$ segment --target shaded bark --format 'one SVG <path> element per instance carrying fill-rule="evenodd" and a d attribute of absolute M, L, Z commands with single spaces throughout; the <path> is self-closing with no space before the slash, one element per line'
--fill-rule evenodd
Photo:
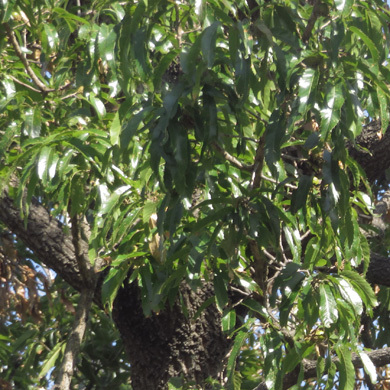
<path fill-rule="evenodd" d="M 126 283 L 119 291 L 114 303 L 113 318 L 122 336 L 127 354 L 130 360 L 132 377 L 132 386 L 134 390 L 155 389 L 165 389 L 170 378 L 180 376 L 199 385 L 203 383 L 209 377 L 217 378 L 223 370 L 224 359 L 231 344 L 221 330 L 221 317 L 215 305 L 211 305 L 201 313 L 198 318 L 194 319 L 195 313 L 204 302 L 214 294 L 212 286 L 208 284 L 201 290 L 193 292 L 187 284 L 182 283 L 180 290 L 182 301 L 188 314 L 184 314 L 181 304 L 178 299 L 172 307 L 167 306 L 165 310 L 147 317 L 144 316 L 141 305 L 140 290 L 135 282 L 131 284 Z"/>
<path fill-rule="evenodd" d="M 387 176 L 385 172 L 390 166 L 390 133 L 389 128 L 384 135 L 381 132 L 381 123 L 378 121 L 373 121 L 365 127 L 360 135 L 356 138 L 356 145 L 348 145 L 349 154 L 361 165 L 366 173 L 368 180 L 372 184 L 376 181 L 383 182 Z"/>
<path fill-rule="evenodd" d="M 0 199 L 0 220 L 16 235 L 23 241 L 45 265 L 53 270 L 63 278 L 70 285 L 80 292 L 83 287 L 83 283 L 75 255 L 75 251 L 71 235 L 64 232 L 64 227 L 59 221 L 52 217 L 48 211 L 34 198 L 29 206 L 29 213 L 26 226 L 20 215 L 20 211 L 15 205 L 13 201 L 6 193 Z M 82 243 L 84 248 L 88 244 Z"/>

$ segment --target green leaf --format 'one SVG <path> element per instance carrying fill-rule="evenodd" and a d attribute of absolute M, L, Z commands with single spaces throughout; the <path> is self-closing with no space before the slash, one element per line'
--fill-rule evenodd
<path fill-rule="evenodd" d="M 355 369 L 352 363 L 352 356 L 348 346 L 346 345 L 341 345 L 336 348 L 336 352 L 339 358 L 339 363 L 337 364 L 339 371 L 339 379 L 340 383 L 339 385 L 341 389 L 348 390 L 353 390 L 355 385 Z"/>
<path fill-rule="evenodd" d="M 323 139 L 327 139 L 329 132 L 339 123 L 340 119 L 340 114 L 341 108 L 344 102 L 343 89 L 341 84 L 337 83 L 336 85 L 330 86 L 325 98 L 324 107 L 320 110 L 321 116 L 321 123 L 320 127 L 321 133 Z"/>
<path fill-rule="evenodd" d="M 301 244 L 300 240 L 299 231 L 287 225 L 283 227 L 284 234 L 293 256 L 293 260 L 295 263 L 299 263 L 301 259 Z"/>
<path fill-rule="evenodd" d="M 351 307 L 358 316 L 362 315 L 363 309 L 363 303 L 359 295 L 347 280 L 343 279 L 339 279 L 341 280 L 338 280 L 338 287 L 340 291 L 341 295 L 345 301 L 349 303 Z"/>
<path fill-rule="evenodd" d="M 381 88 L 377 87 L 377 95 L 380 108 L 381 128 L 382 133 L 385 134 L 389 125 L 388 104 L 388 99 L 387 95 L 383 92 Z"/>
<path fill-rule="evenodd" d="M 222 318 L 222 328 L 224 332 L 229 332 L 233 330 L 236 324 L 236 314 L 235 310 L 231 310 L 231 308 Z"/>
<path fill-rule="evenodd" d="M 43 378 L 49 371 L 49 370 L 55 366 L 56 362 L 60 355 L 63 351 L 66 345 L 66 341 L 65 340 L 56 344 L 52 350 L 51 350 L 47 356 L 46 360 L 44 361 L 42 366 L 38 375 L 39 378 Z"/>
<path fill-rule="evenodd" d="M 228 302 L 228 295 L 223 273 L 219 272 L 214 275 L 214 287 L 216 299 L 216 303 L 219 310 L 222 312 Z"/>
<path fill-rule="evenodd" d="M 370 378 L 372 383 L 376 383 L 377 381 L 377 369 L 376 367 L 368 355 L 363 351 L 358 351 L 360 357 L 363 363 L 364 369 L 367 374 L 368 374 Z"/>
<path fill-rule="evenodd" d="M 206 217 L 202 219 L 198 222 L 192 227 L 192 232 L 195 233 L 200 231 L 209 225 L 215 226 L 216 222 L 219 221 L 223 220 L 226 216 L 234 212 L 234 208 L 230 207 L 226 207 L 213 212 L 212 212 Z"/>
<path fill-rule="evenodd" d="M 113 121 L 111 122 L 110 131 L 110 140 L 112 145 L 118 145 L 121 132 L 121 125 L 119 117 L 119 112 L 117 112 L 114 117 Z"/>
<path fill-rule="evenodd" d="M 8 21 L 12 15 L 13 9 L 15 4 L 15 0 L 2 0 L 2 4 L 0 8 L 0 11 L 1 23 L 5 23 L 8 22 Z"/>
<path fill-rule="evenodd" d="M 70 196 L 70 215 L 71 217 L 82 212 L 85 206 L 85 191 L 84 182 L 82 178 L 81 179 L 78 175 L 73 177 L 71 185 Z"/>
<path fill-rule="evenodd" d="M 102 300 L 103 306 L 111 312 L 115 298 L 120 287 L 123 282 L 128 275 L 129 270 L 131 266 L 131 262 L 127 260 L 122 260 L 119 266 L 110 268 L 109 272 L 103 283 L 102 290 Z"/>
<path fill-rule="evenodd" d="M 229 380 L 229 382 L 232 381 L 234 375 L 236 360 L 243 344 L 248 335 L 248 331 L 240 331 L 235 337 L 233 347 L 230 354 L 228 361 L 227 368 L 227 373 Z"/>
<path fill-rule="evenodd" d="M 320 298 L 320 303 L 319 312 L 321 320 L 325 327 L 329 327 L 338 320 L 338 313 L 336 301 L 333 295 L 331 287 L 327 284 L 321 284 L 319 288 Z"/>
<path fill-rule="evenodd" d="M 201 48 L 203 55 L 206 60 L 207 67 L 211 69 L 214 63 L 215 53 L 217 34 L 218 30 L 221 25 L 221 22 L 214 22 L 208 27 L 203 31 L 202 35 L 201 44 Z"/>
<path fill-rule="evenodd" d="M 101 100 L 99 98 L 95 97 L 94 93 L 89 93 L 88 98 L 88 100 L 91 104 L 95 110 L 99 118 L 100 119 L 101 119 L 106 115 L 106 111 L 105 106 Z"/>
<path fill-rule="evenodd" d="M 179 377 L 173 377 L 175 378 L 171 378 L 168 383 L 168 390 L 179 390 L 183 389 L 183 379 Z"/>
<path fill-rule="evenodd" d="M 313 176 L 302 175 L 299 180 L 298 189 L 294 190 L 293 193 L 291 201 L 291 213 L 294 214 L 306 205 L 307 198 L 312 186 Z"/>
<path fill-rule="evenodd" d="M 52 149 L 48 147 L 44 146 L 46 147 L 43 147 L 39 155 L 38 161 L 37 164 L 37 170 L 39 179 L 43 180 L 44 176 L 47 174 L 49 161 L 49 157 L 52 151 Z"/>
<path fill-rule="evenodd" d="M 69 25 L 69 21 L 73 21 L 81 23 L 87 25 L 89 25 L 89 22 L 85 19 L 81 17 L 69 12 L 62 8 L 56 7 L 54 7 L 52 11 L 53 13 L 57 13 L 60 17 L 64 18 L 65 22 L 66 20 Z M 73 24 L 70 25 L 73 26 Z M 72 32 L 74 31 L 72 30 L 71 30 Z"/>
<path fill-rule="evenodd" d="M 353 0 L 335 0 L 335 4 L 337 9 L 343 16 L 351 12 L 352 6 L 353 4 Z"/>
<path fill-rule="evenodd" d="M 25 114 L 24 130 L 27 135 L 32 138 L 36 138 L 40 136 L 41 134 L 41 111 L 38 109 L 29 109 Z"/>
<path fill-rule="evenodd" d="M 374 63 L 379 65 L 379 53 L 377 48 L 373 41 L 360 29 L 354 26 L 350 26 L 349 29 L 361 39 L 367 46 L 370 51 L 372 58 Z"/>
<path fill-rule="evenodd" d="M 303 115 L 310 109 L 312 102 L 313 95 L 316 91 L 319 78 L 318 71 L 312 68 L 306 68 L 300 79 L 298 95 L 299 99 L 299 112 Z"/>
<path fill-rule="evenodd" d="M 367 313 L 372 315 L 372 310 L 378 303 L 375 294 L 370 285 L 364 278 L 355 271 L 345 270 L 339 274 L 348 280 L 359 294 L 361 298 L 366 306 Z"/>

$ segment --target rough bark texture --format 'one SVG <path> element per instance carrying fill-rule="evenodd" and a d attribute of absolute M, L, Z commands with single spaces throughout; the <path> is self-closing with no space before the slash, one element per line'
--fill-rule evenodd
<path fill-rule="evenodd" d="M 390 287 L 390 258 L 382 256 L 375 253 L 371 253 L 369 267 L 367 271 L 366 276 L 367 281 L 373 284 L 377 284 L 385 286 Z"/>
<path fill-rule="evenodd" d="M 390 128 L 383 136 L 381 132 L 381 125 L 379 121 L 374 121 L 366 126 L 360 135 L 356 138 L 356 146 L 349 145 L 348 149 L 350 154 L 363 168 L 367 175 L 367 177 L 370 183 L 374 183 L 374 181 L 382 182 L 385 178 L 385 172 L 390 166 Z"/>
<path fill-rule="evenodd" d="M 140 295 L 140 291 L 136 283 L 127 283 L 120 290 L 114 303 L 113 317 L 124 341 L 125 348 L 130 360 L 132 375 L 132 385 L 134 390 L 155 389 L 165 389 L 169 378 L 182 375 L 186 380 L 201 384 L 209 376 L 216 378 L 222 371 L 224 360 L 230 346 L 230 342 L 222 332 L 220 323 L 221 317 L 214 304 L 210 306 L 194 321 L 194 316 L 197 310 L 213 293 L 212 286 L 208 285 L 195 293 L 189 286 L 183 283 L 180 290 L 182 301 L 188 311 L 188 315 L 184 314 L 181 305 L 178 301 L 171 307 L 167 307 L 166 310 L 146 318 L 142 311 Z"/>
<path fill-rule="evenodd" d="M 0 200 L 0 220 L 29 247 L 42 262 L 62 277 L 66 282 L 79 291 L 82 289 L 83 285 L 76 258 L 71 235 L 65 233 L 63 225 L 57 220 L 50 216 L 49 212 L 35 199 L 32 199 L 26 226 L 20 215 L 20 211 L 16 208 L 12 199 L 5 194 Z"/>

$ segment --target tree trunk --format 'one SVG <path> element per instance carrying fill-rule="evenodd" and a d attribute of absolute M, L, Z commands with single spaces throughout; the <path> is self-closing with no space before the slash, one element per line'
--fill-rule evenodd
<path fill-rule="evenodd" d="M 181 302 L 186 308 L 186 314 L 184 314 L 182 306 L 178 298 L 172 307 L 167 306 L 165 310 L 147 317 L 144 316 L 141 305 L 140 290 L 135 282 L 130 284 L 126 282 L 120 290 L 114 302 L 113 317 L 122 337 L 131 366 L 132 386 L 134 390 L 156 389 L 166 389 L 168 380 L 173 377 L 183 377 L 186 381 L 192 381 L 200 387 L 208 377 L 219 378 L 223 369 L 225 359 L 231 343 L 223 333 L 221 329 L 221 316 L 215 305 L 211 305 L 201 313 L 199 317 L 194 319 L 195 314 L 199 308 L 213 293 L 212 285 L 208 284 L 201 290 L 194 292 L 187 284 L 182 283 L 180 288 Z"/>

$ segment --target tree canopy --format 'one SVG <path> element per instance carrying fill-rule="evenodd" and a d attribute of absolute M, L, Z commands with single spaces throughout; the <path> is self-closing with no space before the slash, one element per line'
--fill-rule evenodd
<path fill-rule="evenodd" d="M 6 389 L 55 388 L 152 390 L 157 389 L 385 389 L 389 387 L 390 341 L 390 234 L 390 178 L 389 85 L 390 14 L 386 2 L 379 0 L 140 0 L 136 1 L 74 0 L 1 0 L 0 5 L 0 289 L 0 387 Z"/>

